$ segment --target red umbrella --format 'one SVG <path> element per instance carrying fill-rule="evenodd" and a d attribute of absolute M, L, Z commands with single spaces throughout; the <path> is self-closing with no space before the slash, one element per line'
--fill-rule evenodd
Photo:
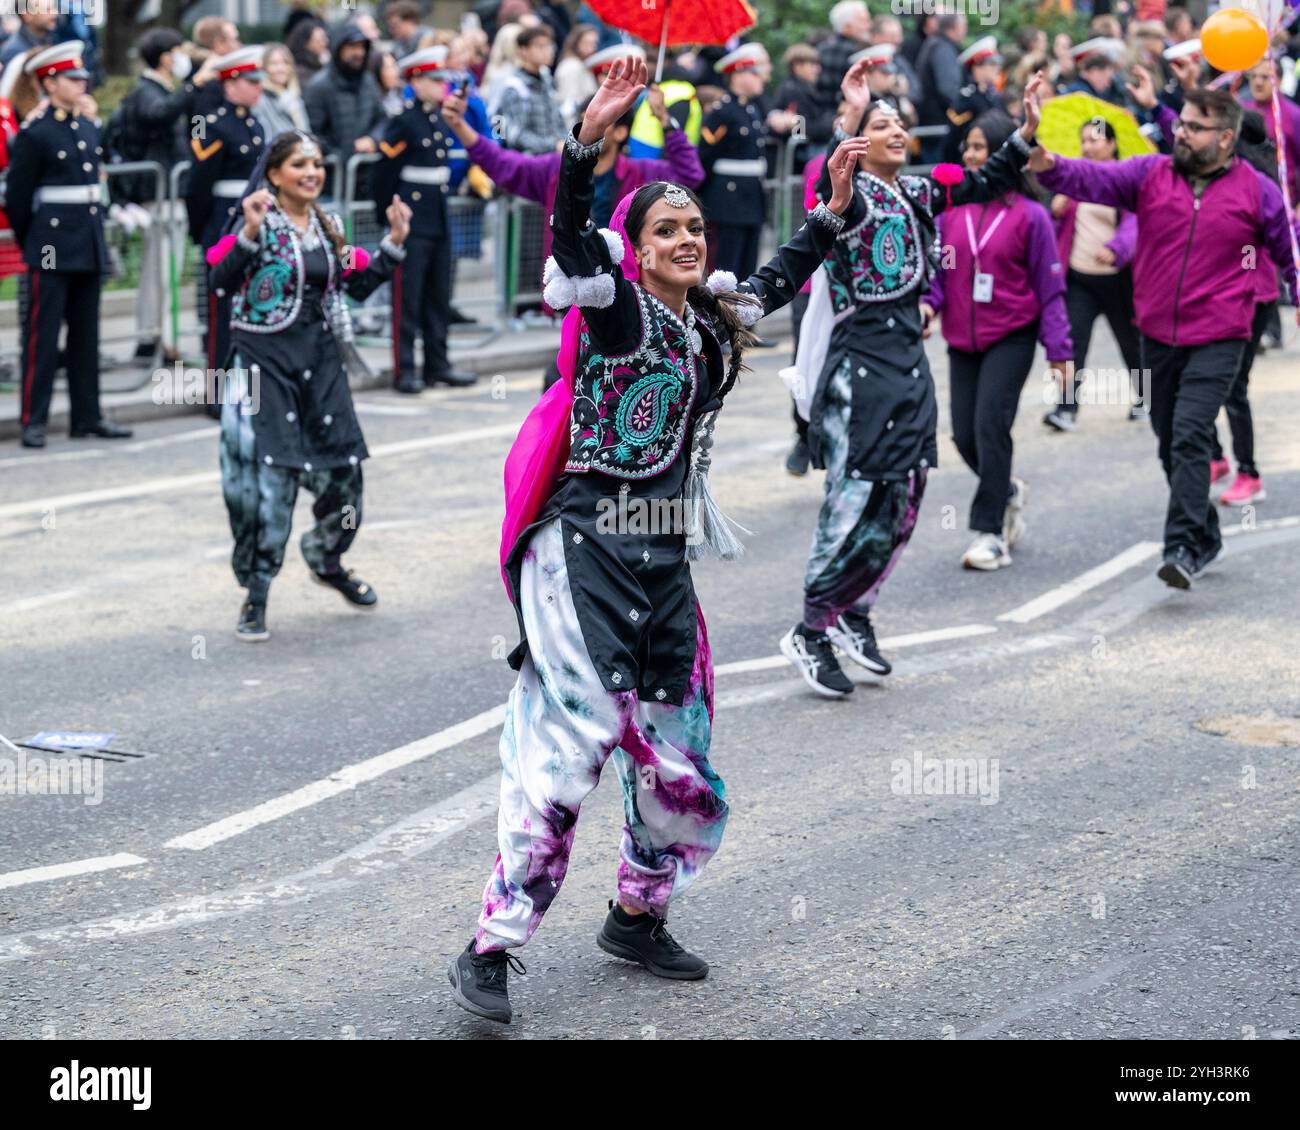
<path fill-rule="evenodd" d="M 721 45 L 732 37 L 756 24 L 758 16 L 746 0 L 588 0 L 589 6 L 603 22 L 649 43 L 659 42 L 659 55 L 655 81 L 661 80 L 665 52 L 668 45 L 702 44 Z"/>

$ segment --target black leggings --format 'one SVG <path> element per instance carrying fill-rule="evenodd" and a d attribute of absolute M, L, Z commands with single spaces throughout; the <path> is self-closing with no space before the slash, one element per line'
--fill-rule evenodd
<path fill-rule="evenodd" d="M 1002 535 L 1006 506 L 1011 494 L 1010 482 L 1013 450 L 1011 434 L 1022 390 L 1030 372 L 1035 355 L 1038 321 L 1007 334 L 982 353 L 968 353 L 949 346 L 950 374 L 950 409 L 954 441 L 964 461 L 979 476 L 980 482 L 971 506 L 969 523 L 971 530 Z"/>
<path fill-rule="evenodd" d="M 1259 474 L 1254 458 L 1253 418 L 1248 398 L 1248 383 L 1256 351 L 1263 334 L 1277 316 L 1277 302 L 1257 304 L 1253 321 L 1251 342 L 1246 349 L 1224 406 L 1227 413 L 1234 453 L 1240 473 L 1255 477 Z M 1212 458 L 1221 461 L 1225 455 L 1218 438 L 1216 424 Z"/>
<path fill-rule="evenodd" d="M 1071 270 L 1067 274 L 1066 306 L 1074 352 L 1074 373 L 1072 390 L 1060 406 L 1062 410 L 1076 415 L 1078 410 L 1078 396 L 1094 325 L 1097 318 L 1104 315 L 1118 343 L 1125 365 L 1129 370 L 1135 398 L 1141 401 L 1139 340 L 1134 321 L 1133 288 L 1131 272 L 1126 268 L 1114 275 L 1090 275 Z"/>

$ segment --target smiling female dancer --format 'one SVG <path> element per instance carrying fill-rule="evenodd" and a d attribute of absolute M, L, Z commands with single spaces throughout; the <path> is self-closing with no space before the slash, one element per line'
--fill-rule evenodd
<path fill-rule="evenodd" d="M 235 541 L 232 563 L 238 581 L 247 591 L 236 631 L 239 639 L 254 642 L 267 639 L 266 606 L 271 581 L 281 568 L 299 485 L 314 493 L 316 525 L 302 536 L 301 549 L 315 581 L 337 590 L 352 604 L 368 608 L 378 601 L 374 589 L 339 564 L 360 527 L 362 499 L 361 460 L 369 455 L 355 414 L 343 356 L 351 348 L 352 328 L 343 293 L 360 300 L 390 277 L 401 260 L 412 213 L 395 197 L 386 214 L 391 228 L 376 257 L 345 245 L 339 226 L 317 204 L 324 181 L 323 154 L 316 140 L 302 131 L 287 131 L 273 140 L 253 173 L 241 201 L 240 230 L 226 235 L 207 252 L 215 293 L 232 292 L 232 355 L 221 418 L 221 467 L 225 500 Z"/>
<path fill-rule="evenodd" d="M 701 287 L 706 219 L 694 194 L 678 185 L 655 181 L 622 198 L 606 231 L 590 223 L 595 168 L 605 129 L 631 107 L 646 84 L 646 63 L 632 59 L 617 62 L 565 145 L 553 218 L 554 258 L 547 268 L 546 302 L 556 309 L 568 308 L 558 361 L 562 376 L 533 411 L 506 463 L 507 511 L 501 561 L 523 637 L 510 662 L 519 670 L 500 744 L 502 770 L 496 866 L 485 890 L 478 932 L 448 970 L 458 1004 L 477 1015 L 508 1023 L 507 964 L 535 931 L 565 876 L 580 806 L 611 754 L 622 782 L 626 820 L 617 879 L 618 893 L 596 941 L 601 948 L 670 979 L 702 979 L 708 965 L 678 945 L 664 927 L 669 901 L 688 887 L 719 845 L 728 810 L 722 782 L 708 762 L 713 697 L 710 653 L 687 562 L 706 545 L 727 557 L 738 551 L 705 487 L 715 416 L 735 382 L 757 318 L 787 303 L 830 249 L 850 197 L 852 169 L 866 142 L 848 142 L 830 159 L 832 194 L 774 259 L 743 282 L 716 273 Z M 682 516 L 667 525 L 623 520 L 642 512 Z"/>
<path fill-rule="evenodd" d="M 865 135 L 872 143 L 859 162 L 853 203 L 824 271 L 816 273 L 795 366 L 784 372 L 806 419 L 812 464 L 826 470 L 825 495 L 805 573 L 803 619 L 782 638 L 780 648 L 814 692 L 834 698 L 850 694 L 855 686 L 839 666 L 835 648 L 873 673 L 887 675 L 891 668 L 878 649 L 869 615 L 878 591 L 912 535 L 929 469 L 937 463 L 935 390 L 924 348 L 920 304 L 928 280 L 940 266 L 935 217 L 947 206 L 993 200 L 1010 190 L 1028 157 L 1039 118 L 1040 73 L 1031 80 L 1024 93 L 1025 122 L 978 171 L 940 164 L 929 177 L 903 174 L 909 151 L 909 135 L 893 104 L 871 99 L 865 60 L 851 67 L 841 87 L 848 106 L 835 137 Z"/>

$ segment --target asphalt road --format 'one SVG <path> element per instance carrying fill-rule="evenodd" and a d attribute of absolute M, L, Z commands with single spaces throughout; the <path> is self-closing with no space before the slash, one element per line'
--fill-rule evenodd
<path fill-rule="evenodd" d="M 269 643 L 248 647 L 232 636 L 239 601 L 216 470 L 216 429 L 194 417 L 143 426 L 126 446 L 57 440 L 43 453 L 0 450 L 0 733 L 20 741 L 43 731 L 111 731 L 114 748 L 149 756 L 102 764 L 101 797 L 26 795 L 0 800 L 0 1035 L 19 1037 L 429 1037 L 1295 1038 L 1300 1035 L 1299 774 L 1300 370 L 1296 348 L 1260 359 L 1251 388 L 1267 495 L 1191 593 L 1173 594 L 1153 578 L 1166 496 L 1150 430 L 1115 405 L 1084 407 L 1080 432 L 1062 437 L 1041 426 L 1043 381 L 1031 376 L 1015 431 L 1017 471 L 1030 482 L 1029 531 L 1012 567 L 987 576 L 959 569 L 973 480 L 941 428 L 941 451 L 912 544 L 881 595 L 875 620 L 896 673 L 836 703 L 814 698 L 777 655 L 777 640 L 799 615 L 802 571 L 822 483 L 784 474 L 789 405 L 775 373 L 787 350 L 759 355 L 720 419 L 713 486 L 723 507 L 753 532 L 744 561 L 695 569 L 719 670 L 713 761 L 726 780 L 732 816 L 720 853 L 671 916 L 674 935 L 712 963 L 704 983 L 663 983 L 602 953 L 593 942 L 613 887 L 621 813 L 617 782 L 606 780 L 584 809 L 569 879 L 511 981 L 516 1020 L 508 1029 L 469 1017 L 451 1002 L 444 967 L 470 936 L 495 847 L 496 744 L 515 624 L 495 566 L 502 457 L 538 383 L 535 373 L 510 373 L 470 391 L 359 397 L 369 445 L 364 524 L 348 562 L 381 593 L 377 610 L 361 613 L 309 581 L 294 545 L 271 595 Z M 968 762 L 974 778 L 927 791 L 937 758 Z M 947 402 L 943 349 L 930 343 L 942 404 Z M 1118 364 L 1113 342 L 1101 333 L 1096 363 Z"/>

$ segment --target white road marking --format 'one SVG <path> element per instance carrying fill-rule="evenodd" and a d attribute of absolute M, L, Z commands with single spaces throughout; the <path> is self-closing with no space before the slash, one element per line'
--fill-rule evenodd
<path fill-rule="evenodd" d="M 46 511 L 93 505 L 190 489 L 219 482 L 219 472 L 214 471 L 142 481 L 117 487 L 48 497 L 24 502 L 0 505 L 0 519 L 42 513 Z M 512 437 L 518 433 L 519 422 L 423 437 L 376 446 L 370 449 L 372 456 L 392 456 L 486 439 Z"/>
<path fill-rule="evenodd" d="M 1221 534 L 1226 537 L 1278 529 L 1292 528 L 1300 525 L 1300 516 L 1286 516 L 1280 518 L 1259 520 L 1248 526 L 1241 523 L 1221 527 Z"/>
<path fill-rule="evenodd" d="M 939 641 L 991 634 L 997 631 L 996 627 L 985 625 L 962 625 L 952 627 L 883 638 L 877 642 L 881 649 L 900 649 Z M 790 661 L 783 655 L 778 655 L 730 663 L 715 668 L 714 677 L 776 669 L 788 666 Z"/>
<path fill-rule="evenodd" d="M 361 784 L 450 748 L 502 725 L 505 718 L 505 705 L 501 704 L 462 722 L 406 745 L 343 768 L 329 776 L 256 806 L 167 841 L 163 846 L 173 849 L 203 850 L 252 829 L 355 788 Z"/>
<path fill-rule="evenodd" d="M 28 611 L 33 609 L 79 597 L 85 591 L 81 589 L 70 589 L 21 599 L 0 605 L 0 615 L 8 615 Z"/>
<path fill-rule="evenodd" d="M 76 461 L 96 458 L 100 458 L 109 453 L 109 449 L 97 448 L 91 448 L 82 450 L 46 452 L 38 455 L 28 455 L 7 457 L 0 460 L 0 467 L 9 466 L 21 466 L 31 464 L 47 464 L 53 461 Z"/>
<path fill-rule="evenodd" d="M 207 437 L 215 442 L 219 437 L 219 429 L 214 423 L 210 426 L 182 431 L 151 439 L 131 442 L 115 450 L 133 453 Z"/>
<path fill-rule="evenodd" d="M 0 889 L 12 888 L 29 884 L 100 872 L 148 863 L 147 859 L 128 853 L 121 853 L 113 855 L 91 858 L 54 865 L 33 868 L 0 874 Z"/>
<path fill-rule="evenodd" d="M 384 416 L 407 417 L 432 415 L 432 412 L 412 405 L 401 405 L 373 403 L 357 400 L 353 402 L 355 409 L 359 414 L 370 414 Z"/>
<path fill-rule="evenodd" d="M 1155 556 L 1162 548 L 1160 543 L 1144 541 L 1135 544 L 1109 560 L 1015 609 L 996 617 L 1000 622 L 1027 623 L 1057 609 L 1075 598 Z"/>

